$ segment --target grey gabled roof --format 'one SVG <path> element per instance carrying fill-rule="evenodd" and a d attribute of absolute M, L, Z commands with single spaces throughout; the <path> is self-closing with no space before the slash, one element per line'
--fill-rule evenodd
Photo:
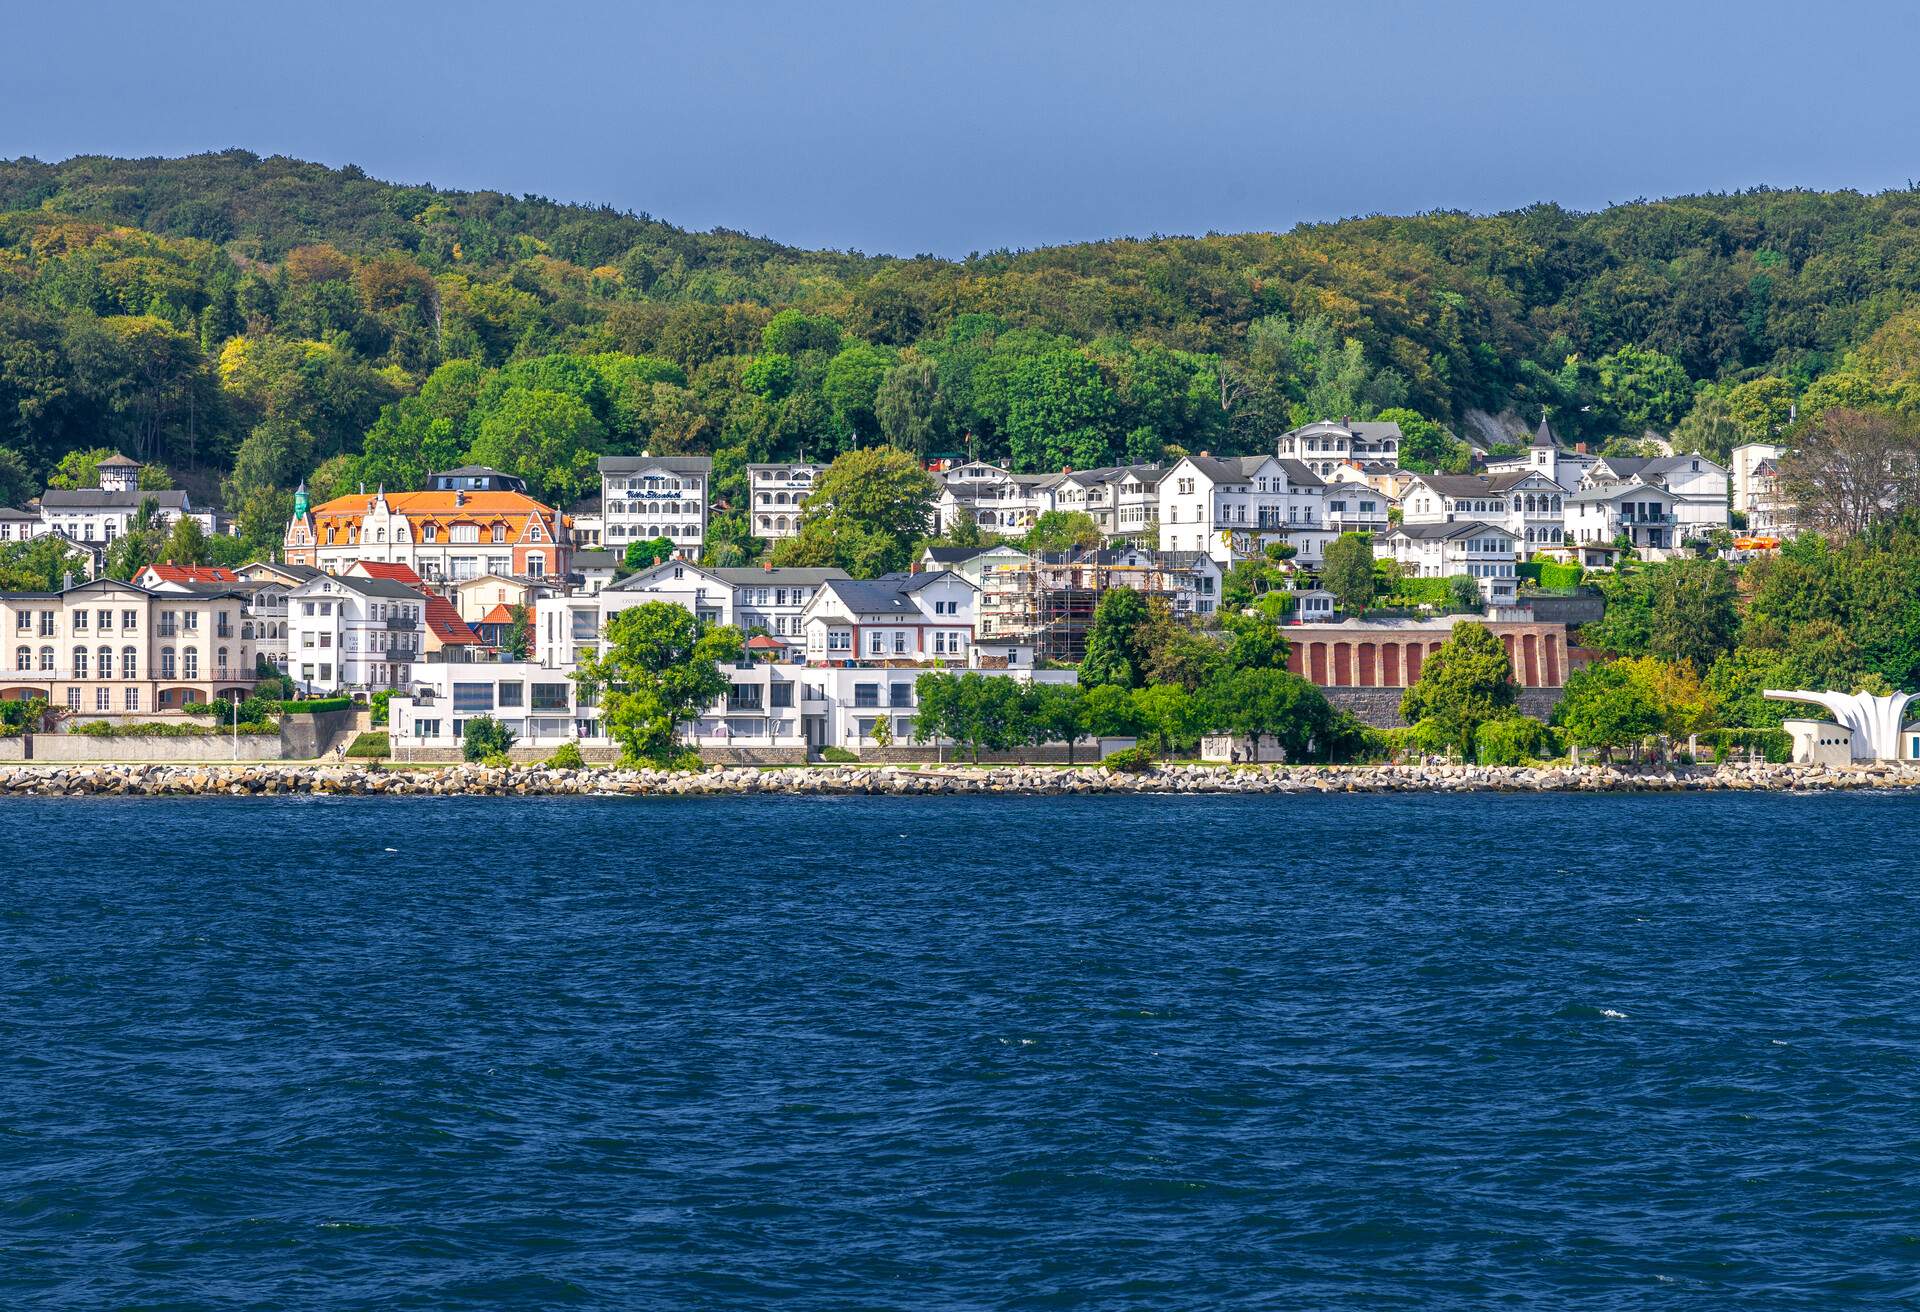
<path fill-rule="evenodd" d="M 1636 477 L 1629 480 L 1605 482 L 1595 487 L 1574 492 L 1569 498 L 1570 502 L 1588 504 L 1610 501 L 1626 495 L 1639 495 L 1653 493 L 1669 497 L 1676 495 L 1669 490 Z"/>
<path fill-rule="evenodd" d="M 920 613 L 908 595 L 937 581 L 953 580 L 972 590 L 972 585 L 951 571 L 939 570 L 913 575 L 898 573 L 883 575 L 870 580 L 846 578 L 827 580 L 821 585 L 840 599 L 854 614 L 907 615 Z"/>
<path fill-rule="evenodd" d="M 396 580 L 341 575 L 332 577 L 334 582 L 363 596 L 420 601 L 426 600 L 420 592 Z M 302 587 L 314 580 L 307 580 Z"/>
<path fill-rule="evenodd" d="M 613 568 L 619 560 L 619 555 L 610 550 L 601 550 L 588 549 L 573 551 L 571 558 L 571 562 L 575 569 L 604 568 Z"/>
<path fill-rule="evenodd" d="M 620 474 L 638 473 L 648 468 L 657 468 L 677 473 L 709 473 L 713 463 L 711 457 L 699 456 L 601 456 L 597 462 L 598 472 Z"/>
<path fill-rule="evenodd" d="M 1510 530 L 1487 522 L 1470 520 L 1438 523 L 1403 523 L 1388 530 L 1387 538 L 1398 536 L 1417 541 L 1445 541 L 1490 532 L 1513 538 L 1518 536 Z"/>
<path fill-rule="evenodd" d="M 777 567 L 769 569 L 756 567 L 727 567 L 723 568 L 708 568 L 706 572 L 723 582 L 735 587 L 775 585 L 780 586 L 818 586 L 831 580 L 851 577 L 846 571 L 835 568 L 811 567 Z"/>
<path fill-rule="evenodd" d="M 1432 474 L 1417 476 L 1417 480 L 1439 494 L 1451 497 L 1480 496 L 1490 495 L 1493 491 L 1486 478 L 1473 475 Z"/>
<path fill-rule="evenodd" d="M 93 509 L 121 509 L 136 510 L 145 499 L 152 498 L 159 509 L 184 510 L 188 507 L 187 493 L 178 490 L 109 492 L 98 488 L 86 489 L 48 489 L 42 494 L 41 503 L 45 508 L 78 510 Z"/>
<path fill-rule="evenodd" d="M 1308 487 L 1323 487 L 1325 482 L 1300 460 L 1289 458 L 1281 458 L 1277 462 L 1288 475 L 1290 482 L 1297 486 Z"/>

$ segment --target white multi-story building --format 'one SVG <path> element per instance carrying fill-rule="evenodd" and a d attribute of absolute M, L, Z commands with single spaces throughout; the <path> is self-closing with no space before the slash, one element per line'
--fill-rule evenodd
<path fill-rule="evenodd" d="M 1217 458 L 1204 454 L 1183 457 L 1162 477 L 1158 489 L 1159 548 L 1163 551 L 1203 551 L 1224 565 L 1259 557 L 1270 542 L 1294 545 L 1300 563 L 1317 565 L 1333 535 L 1325 518 L 1326 487 L 1320 478 L 1299 461 L 1268 456 Z"/>
<path fill-rule="evenodd" d="M 138 485 L 140 463 L 116 454 L 99 462 L 97 488 L 44 490 L 40 499 L 40 516 L 47 531 L 58 531 L 77 543 L 105 545 L 125 535 L 144 501 L 153 501 L 159 524 L 170 525 L 182 518 L 194 518 L 208 535 L 219 531 L 218 518 L 213 511 L 193 509 L 187 492 L 179 490 L 141 490 Z"/>
<path fill-rule="evenodd" d="M 820 587 L 832 580 L 849 578 L 845 571 L 831 568 L 714 568 L 671 559 L 639 572 L 596 593 L 553 598 L 539 607 L 537 649 L 544 654 L 551 640 L 557 663 L 572 664 L 583 644 L 572 634 L 590 627 L 594 636 L 602 635 L 608 616 L 648 601 L 666 601 L 680 605 L 710 623 L 737 626 L 744 634 L 763 633 L 777 640 L 782 648 L 797 651 L 804 642 L 801 615 Z"/>
<path fill-rule="evenodd" d="M 858 752 L 871 747 L 874 722 L 885 719 L 896 744 L 913 742 L 919 669 L 858 666 L 831 667 L 774 662 L 750 662 L 725 669 L 730 689 L 681 734 L 687 746 L 795 759 L 829 746 Z M 422 667 L 411 696 L 396 697 L 388 708 L 395 755 L 426 748 L 443 754 L 459 748 L 468 720 L 484 715 L 500 721 L 516 736 L 517 746 L 546 752 L 566 741 L 609 752 L 618 746 L 602 730 L 599 706 L 564 672 L 539 664 L 521 662 Z M 981 666 L 980 673 L 1029 683 L 1072 683 L 1073 671 L 1012 670 Z"/>
<path fill-rule="evenodd" d="M 288 590 L 287 674 L 303 692 L 327 692 L 350 690 L 407 689 L 415 669 L 424 659 L 422 635 L 427 598 L 412 588 L 391 579 L 320 575 Z"/>
<path fill-rule="evenodd" d="M 1639 481 L 1668 490 L 1674 495 L 1673 510 L 1679 541 L 1704 540 L 1712 531 L 1730 528 L 1731 499 L 1729 470 L 1696 452 L 1678 455 L 1652 458 L 1603 457 L 1583 476 L 1582 489 L 1602 488 Z"/>
<path fill-rule="evenodd" d="M 1531 471 L 1542 475 L 1569 492 L 1577 488 L 1583 476 L 1596 462 L 1597 457 L 1565 447 L 1543 414 L 1527 449 L 1519 455 L 1501 458 L 1490 458 L 1485 463 L 1483 472 L 1490 477 Z"/>
<path fill-rule="evenodd" d="M 1675 493 L 1637 478 L 1627 482 L 1609 483 L 1576 491 L 1568 499 L 1567 527 L 1570 539 L 1577 544 L 1611 544 L 1623 538 L 1633 547 L 1656 559 L 1662 558 L 1679 544 L 1679 524 L 1675 509 L 1678 499 Z"/>
<path fill-rule="evenodd" d="M 700 456 L 643 456 L 601 456 L 597 465 L 602 482 L 603 547 L 621 554 L 631 542 L 665 538 L 673 543 L 676 557 L 693 560 L 701 550 L 707 528 L 712 459 Z"/>
<path fill-rule="evenodd" d="M 1411 577 L 1444 578 L 1464 575 L 1474 578 L 1485 601 L 1497 605 L 1511 604 L 1517 595 L 1517 535 L 1500 525 L 1467 520 L 1449 522 L 1401 524 L 1391 529 L 1376 547 L 1376 554 L 1394 558 Z"/>
<path fill-rule="evenodd" d="M 1158 515 L 1158 484 L 1166 469 L 1153 465 L 1132 465 L 1073 471 L 1062 476 L 1052 485 L 1053 509 L 1089 514 L 1101 532 L 1109 536 L 1135 536 L 1153 534 Z"/>
<path fill-rule="evenodd" d="M 835 579 L 822 583 L 802 614 L 807 661 L 839 664 L 851 662 L 954 665 L 967 665 L 973 638 L 977 590 L 956 572 L 940 571 L 914 574 L 887 574 L 871 580 Z"/>
<path fill-rule="evenodd" d="M 747 466 L 752 536 L 770 541 L 795 536 L 799 532 L 804 504 L 823 466 L 803 462 L 752 464 Z"/>
<path fill-rule="evenodd" d="M 1352 462 L 1398 465 L 1403 432 L 1395 421 L 1320 420 L 1284 434 L 1277 441 L 1277 457 L 1284 459 L 1298 459 L 1322 479 L 1331 476 L 1339 466 Z"/>
<path fill-rule="evenodd" d="M 1539 546 L 1556 545 L 1564 541 L 1567 490 L 1538 470 L 1522 469 L 1484 477 L 1465 475 L 1417 475 L 1411 482 L 1401 506 L 1403 523 L 1432 524 L 1466 521 L 1496 524 L 1511 532 L 1521 555 Z"/>
<path fill-rule="evenodd" d="M 1362 532 L 1383 535 L 1390 525 L 1390 512 L 1399 506 L 1398 500 L 1369 481 L 1352 465 L 1337 466 L 1326 485 L 1326 524 L 1331 533 Z"/>
<path fill-rule="evenodd" d="M 970 518 L 987 532 L 1003 534 L 1025 533 L 1041 514 L 1057 508 L 1054 493 L 1065 474 L 1021 475 L 985 462 L 971 461 L 939 472 L 941 486 L 936 512 L 940 531 L 947 532 L 964 518 Z"/>
<path fill-rule="evenodd" d="M 289 591 L 322 573 L 314 567 L 257 560 L 237 569 L 238 588 L 247 598 L 246 623 L 251 624 L 258 655 L 284 674 L 288 667 Z"/>
<path fill-rule="evenodd" d="M 1760 532 L 1752 523 L 1762 479 L 1759 473 L 1761 465 L 1777 466 L 1778 460 L 1786 454 L 1787 448 L 1779 443 L 1748 443 L 1733 448 L 1729 464 L 1731 509 L 1748 516 L 1750 532 Z"/>

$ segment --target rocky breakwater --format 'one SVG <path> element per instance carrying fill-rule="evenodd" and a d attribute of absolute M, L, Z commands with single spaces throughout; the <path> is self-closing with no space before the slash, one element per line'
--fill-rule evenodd
<path fill-rule="evenodd" d="M 608 768 L 559 770 L 540 767 L 400 769 L 259 763 L 224 765 L 81 765 L 0 767 L 0 796 L 249 796 L 301 794 L 365 796 L 624 796 L 865 795 L 1246 794 L 1568 792 L 1836 791 L 1920 787 L 1920 767 L 1880 765 L 1841 769 L 1782 765 L 1726 765 L 1718 767 L 1506 767 L 1387 765 L 1313 767 L 1170 765 L 1136 774 L 1102 768 L 922 766 L 717 767 L 696 772 Z"/>

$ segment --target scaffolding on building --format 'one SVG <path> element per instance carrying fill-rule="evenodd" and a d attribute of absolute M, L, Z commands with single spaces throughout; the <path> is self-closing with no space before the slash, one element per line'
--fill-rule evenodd
<path fill-rule="evenodd" d="M 1081 550 L 1063 553 L 1037 554 L 990 568 L 984 575 L 980 604 L 981 634 L 997 638 L 1032 643 L 1036 660 L 1077 664 L 1085 655 L 1087 640 L 1101 596 L 1117 586 L 1164 598 L 1176 618 L 1191 614 L 1197 591 L 1190 559 L 1144 550 Z"/>

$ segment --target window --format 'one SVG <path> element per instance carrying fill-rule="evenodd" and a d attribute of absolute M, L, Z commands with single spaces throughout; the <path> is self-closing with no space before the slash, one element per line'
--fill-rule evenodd
<path fill-rule="evenodd" d="M 905 654 L 907 650 L 907 636 L 904 631 L 895 630 L 893 637 L 893 650 L 895 654 Z"/>
<path fill-rule="evenodd" d="M 29 672 L 32 668 L 32 657 L 31 648 L 26 646 L 16 647 L 15 660 L 15 670 L 21 672 Z"/>
<path fill-rule="evenodd" d="M 535 711 L 566 710 L 568 702 L 568 683 L 534 683 L 531 692 L 531 709 Z"/>
<path fill-rule="evenodd" d="M 122 649 L 121 658 L 122 679 L 134 679 L 138 677 L 138 660 L 136 647 L 128 646 Z"/>
<path fill-rule="evenodd" d="M 139 688 L 129 686 L 124 691 L 123 706 L 124 710 L 138 712 L 141 708 L 141 693 Z"/>
<path fill-rule="evenodd" d="M 855 684 L 855 707 L 860 708 L 879 707 L 879 685 L 872 683 Z"/>
<path fill-rule="evenodd" d="M 104 686 L 96 688 L 95 709 L 101 712 L 111 711 L 111 690 Z"/>
<path fill-rule="evenodd" d="M 870 631 L 868 649 L 870 655 L 883 655 L 885 650 L 884 634 L 878 631 Z"/>
<path fill-rule="evenodd" d="M 88 629 L 89 612 L 83 608 L 76 608 L 73 613 L 71 628 L 75 633 L 84 632 Z"/>
<path fill-rule="evenodd" d="M 30 633 L 32 629 L 32 611 L 23 610 L 16 613 L 16 633 Z"/>
<path fill-rule="evenodd" d="M 97 652 L 97 677 L 104 680 L 112 678 L 112 651 L 111 647 L 101 646 Z"/>
<path fill-rule="evenodd" d="M 775 709 L 789 709 L 793 707 L 793 684 L 788 681 L 776 681 L 770 683 L 769 705 Z"/>
<path fill-rule="evenodd" d="M 198 670 L 198 657 L 197 648 L 184 648 L 181 655 L 182 677 L 189 679 L 195 679 L 199 677 Z"/>
<path fill-rule="evenodd" d="M 524 685 L 517 681 L 499 683 L 497 691 L 497 703 L 500 708 L 521 708 L 524 704 Z"/>
<path fill-rule="evenodd" d="M 426 719 L 416 718 L 413 725 L 415 736 L 419 738 L 436 738 L 440 736 L 440 721 L 436 719 Z"/>
<path fill-rule="evenodd" d="M 757 683 L 743 684 L 736 683 L 729 686 L 726 702 L 728 712 L 757 711 L 763 710 L 763 686 Z"/>
<path fill-rule="evenodd" d="M 570 611 L 571 619 L 571 638 L 575 641 L 591 641 L 597 638 L 599 629 L 597 613 L 592 610 L 576 609 Z"/>
<path fill-rule="evenodd" d="M 851 651 L 851 632 L 846 630 L 829 630 L 827 634 L 827 648 L 830 652 L 835 651 Z"/>
<path fill-rule="evenodd" d="M 452 709 L 457 712 L 485 712 L 494 708 L 493 685 L 482 683 L 454 683 L 452 689 Z"/>
<path fill-rule="evenodd" d="M 505 542 L 506 538 L 504 525 L 497 523 L 491 526 L 491 541 L 496 544 Z"/>
<path fill-rule="evenodd" d="M 66 698 L 69 709 L 76 712 L 80 710 L 81 702 L 81 690 L 77 687 L 69 687 L 66 691 Z"/>
<path fill-rule="evenodd" d="M 904 682 L 896 682 L 889 685 L 889 705 L 896 707 L 913 706 L 913 684 Z"/>
<path fill-rule="evenodd" d="M 85 647 L 76 647 L 73 651 L 73 658 L 72 677 L 76 679 L 86 679 L 88 675 L 88 653 Z"/>

